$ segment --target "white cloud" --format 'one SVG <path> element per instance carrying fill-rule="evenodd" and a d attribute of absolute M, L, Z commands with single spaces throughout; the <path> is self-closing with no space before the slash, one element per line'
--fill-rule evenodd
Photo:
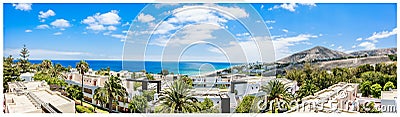
<path fill-rule="evenodd" d="M 336 50 L 343 52 L 346 50 L 341 46 L 338 46 Z"/>
<path fill-rule="evenodd" d="M 277 9 L 281 8 L 289 11 L 294 12 L 298 6 L 296 3 L 284 3 L 280 5 L 276 5 L 271 8 L 267 9 L 270 10 Z M 300 5 L 308 6 L 312 7 L 314 7 L 317 5 L 314 3 L 300 3 Z"/>
<path fill-rule="evenodd" d="M 374 42 L 375 44 L 379 38 L 380 39 L 381 39 L 389 37 L 393 35 L 396 35 L 397 33 L 397 28 L 394 28 L 393 30 L 389 32 L 390 31 L 375 32 L 374 32 L 372 36 L 365 39 L 366 40 L 370 40 Z"/>
<path fill-rule="evenodd" d="M 114 10 L 110 10 L 112 11 L 102 14 L 98 13 L 95 15 L 94 16 L 94 17 L 100 24 L 109 25 L 113 25 L 121 23 L 119 22 L 121 19 L 118 14 L 118 11 Z"/>
<path fill-rule="evenodd" d="M 276 23 L 276 21 L 274 20 L 266 20 L 265 23 L 269 24 Z"/>
<path fill-rule="evenodd" d="M 114 26 L 108 26 L 107 29 L 111 31 L 117 30 L 118 29 Z"/>
<path fill-rule="evenodd" d="M 336 45 L 334 44 L 329 45 L 332 47 Z"/>
<path fill-rule="evenodd" d="M 353 45 L 352 48 L 356 48 L 356 45 Z"/>
<path fill-rule="evenodd" d="M 178 3 L 157 3 L 156 5 L 155 3 L 155 8 L 159 9 L 160 8 L 166 6 L 175 6 L 180 4 Z"/>
<path fill-rule="evenodd" d="M 234 17 L 239 18 L 245 18 L 249 17 L 249 14 L 245 11 L 246 10 L 236 6 L 231 7 L 219 6 L 217 6 L 219 5 L 215 6 L 219 9 L 221 9 L 221 10 L 232 14 Z"/>
<path fill-rule="evenodd" d="M 125 26 L 129 26 L 131 24 L 128 22 L 124 23 L 126 24 L 122 24 L 123 28 Z"/>
<path fill-rule="evenodd" d="M 215 30 L 221 29 L 217 26 L 208 24 L 195 24 L 181 30 L 181 32 L 182 36 L 176 37 L 172 39 L 170 39 L 166 36 L 163 36 L 154 40 L 156 42 L 151 42 L 150 45 L 165 46 L 174 46 L 187 45 L 193 42 L 194 41 L 200 41 L 208 39 L 212 39 L 216 38 L 211 33 Z"/>
<path fill-rule="evenodd" d="M 290 46 L 294 46 L 300 44 L 308 44 L 306 43 L 301 43 L 308 41 L 310 39 L 314 38 L 318 38 L 318 36 L 317 35 L 305 34 L 301 34 L 293 37 L 275 37 L 277 38 L 273 40 L 275 50 L 276 58 L 278 58 L 278 59 L 289 55 L 293 53 L 292 52 L 289 48 Z"/>
<path fill-rule="evenodd" d="M 25 30 L 25 32 L 29 33 L 33 31 L 31 30 Z"/>
<path fill-rule="evenodd" d="M 140 15 L 139 13 L 138 20 L 141 22 L 150 22 L 155 20 L 155 19 L 152 15 L 146 14 L 146 15 L 142 13 Z"/>
<path fill-rule="evenodd" d="M 104 14 L 97 13 L 92 16 L 89 16 L 81 21 L 81 23 L 89 25 L 85 28 L 87 29 L 95 31 L 111 30 L 115 30 L 117 29 L 114 25 L 120 24 L 120 20 L 121 20 L 120 16 L 118 15 L 118 11 L 114 10 L 109 11 L 111 12 L 103 13 Z"/>
<path fill-rule="evenodd" d="M 299 4 L 312 7 L 315 7 L 317 5 L 314 3 L 299 3 Z"/>
<path fill-rule="evenodd" d="M 41 22 L 44 22 L 46 18 L 53 16 L 57 15 L 56 14 L 53 10 L 49 9 L 49 10 L 45 12 L 41 11 L 40 11 L 38 16 L 39 18 L 40 20 L 41 18 Z"/>
<path fill-rule="evenodd" d="M 15 9 L 24 11 L 28 11 L 32 10 L 31 5 L 33 4 L 27 3 L 16 3 L 18 4 L 13 4 L 11 5 L 15 7 Z"/>
<path fill-rule="evenodd" d="M 361 41 L 363 39 L 361 38 L 357 38 L 356 41 Z"/>
<path fill-rule="evenodd" d="M 126 38 L 125 37 L 125 35 L 119 34 L 112 34 L 111 37 L 122 39 Z"/>
<path fill-rule="evenodd" d="M 82 56 L 84 56 L 86 57 L 92 54 L 86 52 L 70 51 L 61 51 L 55 50 L 37 49 L 31 49 L 30 47 L 29 51 L 33 54 L 30 54 L 29 58 L 33 60 L 36 59 L 73 59 L 83 59 Z M 19 56 L 20 50 L 19 48 L 17 49 L 6 48 L 4 51 L 4 55 L 6 55 Z"/>
<path fill-rule="evenodd" d="M 46 24 L 41 24 L 43 25 L 39 25 L 35 28 L 38 29 L 49 29 L 50 27 Z"/>
<path fill-rule="evenodd" d="M 61 35 L 63 33 L 61 32 L 55 32 L 57 33 L 53 33 L 53 35 Z"/>
<path fill-rule="evenodd" d="M 282 29 L 283 32 L 287 33 L 290 32 L 286 29 Z"/>
<path fill-rule="evenodd" d="M 96 31 L 99 31 L 106 30 L 106 27 L 102 26 L 104 25 L 94 24 L 88 24 L 90 25 L 85 28 L 88 29 Z"/>
<path fill-rule="evenodd" d="M 249 36 L 250 34 L 246 32 L 247 33 L 241 33 L 235 35 L 237 36 Z"/>
<path fill-rule="evenodd" d="M 50 23 L 50 25 L 51 25 L 57 28 L 63 29 L 67 28 L 71 26 L 69 22 L 70 21 L 68 21 L 64 19 L 56 19 L 56 20 Z"/>
<path fill-rule="evenodd" d="M 374 49 L 376 48 L 374 43 L 368 42 L 363 42 L 357 46 L 361 47 L 365 47 L 364 48 L 369 50 Z"/>

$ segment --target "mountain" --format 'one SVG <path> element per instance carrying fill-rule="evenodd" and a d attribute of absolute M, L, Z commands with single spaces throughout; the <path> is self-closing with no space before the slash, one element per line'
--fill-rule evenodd
<path fill-rule="evenodd" d="M 316 46 L 316 47 L 303 51 L 296 53 L 282 59 L 281 59 L 277 61 L 282 63 L 295 62 L 310 61 L 315 60 L 324 60 L 338 58 L 346 57 L 351 56 L 350 54 L 346 54 L 346 53 L 329 49 L 325 47 L 320 46 Z"/>
<path fill-rule="evenodd" d="M 397 48 L 387 48 L 383 49 L 379 49 L 371 50 L 366 50 L 349 53 L 352 55 L 355 56 L 366 56 L 364 55 L 371 56 L 377 56 L 384 55 L 393 54 L 397 54 Z"/>

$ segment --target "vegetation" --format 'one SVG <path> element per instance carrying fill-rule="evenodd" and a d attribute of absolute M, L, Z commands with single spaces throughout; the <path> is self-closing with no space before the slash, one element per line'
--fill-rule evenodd
<path fill-rule="evenodd" d="M 396 88 L 393 83 L 393 82 L 388 81 L 384 86 L 383 90 L 385 91 L 389 91 L 391 89 L 395 89 Z"/>
<path fill-rule="evenodd" d="M 155 90 L 147 91 L 149 90 L 144 90 L 142 96 L 144 96 L 145 97 L 147 101 L 151 101 L 154 100 L 154 94 L 157 92 Z"/>
<path fill-rule="evenodd" d="M 147 108 L 149 107 L 146 97 L 141 95 L 137 95 L 133 96 L 131 101 L 128 106 L 128 108 L 132 111 L 130 112 L 137 113 L 144 113 L 146 109 Z"/>
<path fill-rule="evenodd" d="M 372 82 L 370 81 L 366 81 L 362 83 L 360 87 L 360 91 L 362 92 L 362 96 L 364 96 L 365 97 L 370 95 L 371 94 L 371 90 Z"/>
<path fill-rule="evenodd" d="M 133 86 L 135 92 L 140 86 L 141 88 L 142 84 L 141 82 L 140 82 L 134 82 L 134 88 Z"/>
<path fill-rule="evenodd" d="M 314 93 L 315 93 L 319 90 L 317 86 L 316 85 L 312 83 L 313 82 L 309 80 L 303 85 L 302 85 L 297 93 L 298 93 L 298 98 L 300 99 L 309 95 L 314 95 Z"/>
<path fill-rule="evenodd" d="M 166 88 L 162 93 L 159 101 L 161 102 L 161 108 L 160 106 L 158 112 L 169 113 L 188 113 L 199 112 L 200 109 L 197 99 L 191 96 L 189 92 L 190 92 L 189 87 L 186 83 L 181 80 L 176 80 L 169 86 L 171 87 Z"/>
<path fill-rule="evenodd" d="M 146 78 L 149 80 L 155 80 L 154 76 L 150 74 L 146 74 Z"/>
<path fill-rule="evenodd" d="M 78 71 L 81 75 L 81 82 L 82 94 L 84 89 L 83 83 L 84 85 L 84 79 L 83 81 L 84 77 L 84 73 L 85 73 L 89 70 L 89 66 L 88 63 L 83 60 L 80 61 L 80 62 L 76 64 L 76 67 Z M 83 103 L 83 96 L 81 99 L 81 103 L 82 101 Z M 82 103 L 81 104 L 82 107 Z"/>
<path fill-rule="evenodd" d="M 108 103 L 109 99 L 108 101 L 108 90 L 105 88 L 98 88 L 96 89 L 95 89 L 93 97 L 93 99 L 99 102 L 102 107 L 104 107 L 104 105 Z"/>
<path fill-rule="evenodd" d="M 93 110 L 90 109 L 86 107 L 80 105 L 76 105 L 75 107 L 77 112 L 80 113 L 93 113 Z"/>
<path fill-rule="evenodd" d="M 181 80 L 189 86 L 189 88 L 192 88 L 193 84 L 193 80 L 191 79 L 187 76 L 183 76 L 178 80 Z"/>
<path fill-rule="evenodd" d="M 381 90 L 382 88 L 379 84 L 375 84 L 371 86 L 371 94 L 372 94 L 374 98 L 380 98 L 381 94 Z"/>
<path fill-rule="evenodd" d="M 251 113 L 258 112 L 258 110 L 259 109 L 255 108 L 254 104 L 255 105 L 257 101 L 256 102 L 256 97 L 251 95 L 246 95 L 246 97 L 245 95 L 241 101 L 240 101 L 238 106 L 235 111 L 235 112 L 240 113 Z"/>
<path fill-rule="evenodd" d="M 99 94 L 99 95 L 104 96 L 108 98 L 107 103 L 108 101 L 109 112 L 112 112 L 112 105 L 114 104 L 118 104 L 118 98 L 123 98 L 127 96 L 128 94 L 126 90 L 121 84 L 121 79 L 117 78 L 119 77 L 114 77 L 112 74 L 107 81 L 105 83 L 104 87 L 102 87 L 98 90 L 103 94 Z"/>
<path fill-rule="evenodd" d="M 280 109 L 286 107 L 286 109 L 289 109 L 289 105 L 288 105 L 293 98 L 293 97 L 288 91 L 289 87 L 285 86 L 284 84 L 277 80 L 273 80 L 273 81 L 268 82 L 268 84 L 264 86 L 261 87 L 261 90 L 267 93 L 267 99 L 268 105 L 272 100 L 273 102 L 273 106 L 268 108 L 271 108 L 274 113 L 278 108 L 277 107 L 279 102 L 284 102 L 285 105 L 281 105 Z"/>
<path fill-rule="evenodd" d="M 18 63 L 17 64 L 20 69 L 21 67 L 21 73 L 30 72 L 30 63 L 28 59 L 29 55 L 29 51 L 26 47 L 26 45 L 24 45 L 20 52 L 20 57 L 22 58 L 20 58 Z"/>
<path fill-rule="evenodd" d="M 3 57 L 3 94 L 8 88 L 8 82 L 22 81 L 21 80 L 19 77 L 20 75 L 19 69 L 15 67 L 14 59 L 11 55 L 7 58 Z"/>
<path fill-rule="evenodd" d="M 332 85 L 341 82 L 360 83 L 360 89 L 363 96 L 367 96 L 371 95 L 371 86 L 374 84 L 378 84 L 383 87 L 388 81 L 392 82 L 394 86 L 396 86 L 397 80 L 397 76 L 396 71 L 397 69 L 396 62 L 392 63 L 379 63 L 374 65 L 366 64 L 353 68 L 335 68 L 330 70 L 326 70 L 320 69 L 315 66 L 313 66 L 309 63 L 306 63 L 303 68 L 299 69 L 286 70 L 286 78 L 297 81 L 298 85 L 300 89 L 297 93 L 299 98 L 309 95 L 311 95 L 316 92 L 323 89 L 327 88 Z"/>

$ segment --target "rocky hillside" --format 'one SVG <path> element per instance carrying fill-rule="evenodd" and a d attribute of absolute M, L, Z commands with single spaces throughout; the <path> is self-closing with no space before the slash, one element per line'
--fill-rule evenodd
<path fill-rule="evenodd" d="M 397 54 L 397 48 L 387 48 L 383 49 L 379 49 L 371 50 L 366 50 L 349 53 L 353 56 L 366 56 L 364 55 L 371 56 L 378 56 L 390 54 Z"/>
<path fill-rule="evenodd" d="M 300 52 L 294 54 L 285 58 L 279 60 L 277 61 L 282 63 L 295 62 L 310 61 L 317 60 L 326 60 L 345 57 L 352 56 L 349 54 L 347 54 L 343 52 L 333 50 L 320 46 L 316 46 L 316 47 Z"/>

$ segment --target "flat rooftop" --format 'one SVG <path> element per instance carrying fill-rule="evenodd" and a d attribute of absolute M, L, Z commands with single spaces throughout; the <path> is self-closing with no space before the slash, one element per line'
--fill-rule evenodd
<path fill-rule="evenodd" d="M 35 107 L 35 106 L 28 98 L 26 95 L 22 95 L 18 96 L 17 94 L 10 93 L 6 93 L 5 95 L 4 93 L 7 102 L 6 102 L 8 109 L 9 113 L 25 113 L 35 111 L 37 111 L 42 110 Z"/>
<path fill-rule="evenodd" d="M 38 98 L 46 103 L 50 103 L 55 106 L 57 106 L 69 103 L 73 100 L 71 100 L 55 92 L 53 92 L 46 90 L 42 90 L 40 91 L 32 91 L 31 93 L 35 94 Z"/>

